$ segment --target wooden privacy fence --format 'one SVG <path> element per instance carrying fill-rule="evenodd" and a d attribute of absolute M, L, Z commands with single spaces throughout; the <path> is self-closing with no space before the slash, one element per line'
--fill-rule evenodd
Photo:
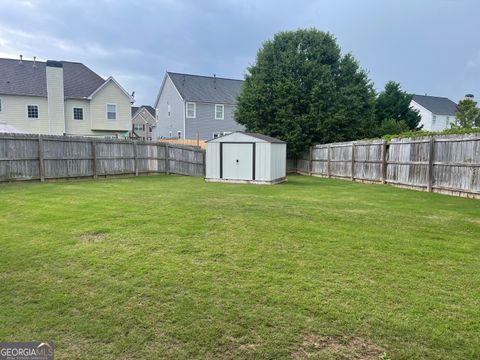
<path fill-rule="evenodd" d="M 320 176 L 344 178 L 354 180 L 384 183 L 415 188 L 433 192 L 441 192 L 465 196 L 480 197 L 480 137 L 477 133 L 473 135 L 462 135 L 397 139 L 388 142 L 383 140 L 363 141 L 317 145 L 296 161 L 296 169 L 298 173 Z"/>
<path fill-rule="evenodd" d="M 90 177 L 96 178 L 100 176 L 154 174 L 155 173 L 176 174 L 195 176 L 205 176 L 205 151 L 195 147 L 133 140 L 114 140 L 80 137 L 13 134 L 0 134 L 0 181 L 31 180 Z"/>

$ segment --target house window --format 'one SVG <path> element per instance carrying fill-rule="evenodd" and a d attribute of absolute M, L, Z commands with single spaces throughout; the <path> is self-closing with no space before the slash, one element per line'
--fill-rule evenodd
<path fill-rule="evenodd" d="M 150 125 L 148 129 L 149 129 L 149 132 L 152 132 L 152 127 Z"/>
<path fill-rule="evenodd" d="M 172 138 L 172 131 L 169 131 L 169 138 Z"/>
<path fill-rule="evenodd" d="M 215 119 L 218 120 L 223 120 L 224 118 L 224 105 L 220 104 L 216 104 L 215 107 Z"/>
<path fill-rule="evenodd" d="M 3 108 L 3 100 L 4 99 L 0 98 L 0 112 L 2 112 Z"/>
<path fill-rule="evenodd" d="M 83 108 L 73 108 L 73 119 L 76 120 L 83 120 Z"/>
<path fill-rule="evenodd" d="M 450 118 L 451 117 L 447 116 L 446 117 L 445 125 L 448 126 L 450 122 Z"/>
<path fill-rule="evenodd" d="M 117 108 L 116 104 L 107 104 L 107 119 L 110 120 L 116 120 L 117 118 Z"/>
<path fill-rule="evenodd" d="M 142 131 L 142 125 L 140 124 L 134 124 L 134 131 Z"/>
<path fill-rule="evenodd" d="M 171 115 L 171 105 L 169 104 L 167 104 L 167 107 L 168 117 L 172 116 Z"/>
<path fill-rule="evenodd" d="M 27 105 L 27 117 L 29 118 L 38 119 L 39 117 L 38 105 Z"/>
<path fill-rule="evenodd" d="M 152 141 L 152 137 L 147 137 L 148 142 L 149 141 Z"/>
<path fill-rule="evenodd" d="M 432 125 L 435 125 L 436 123 L 436 115 L 433 115 L 432 121 Z"/>
<path fill-rule="evenodd" d="M 186 105 L 186 117 L 189 118 L 195 118 L 196 116 L 196 104 L 191 102 L 187 102 Z"/>
<path fill-rule="evenodd" d="M 181 131 L 177 131 L 177 138 L 180 139 L 182 138 L 182 132 Z"/>

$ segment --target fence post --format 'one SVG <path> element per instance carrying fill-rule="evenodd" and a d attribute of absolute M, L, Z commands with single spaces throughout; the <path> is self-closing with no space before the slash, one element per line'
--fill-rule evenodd
<path fill-rule="evenodd" d="M 97 161 L 96 140 L 93 138 L 91 142 L 92 160 L 93 178 L 96 179 L 98 178 Z"/>
<path fill-rule="evenodd" d="M 332 145 L 328 144 L 327 149 L 327 175 L 330 179 L 331 175 L 331 171 L 330 167 L 331 159 L 331 146 Z"/>
<path fill-rule="evenodd" d="M 434 162 L 434 155 L 435 139 L 432 137 L 430 140 L 429 145 L 429 149 L 428 168 L 427 177 L 428 181 L 427 190 L 428 192 L 432 192 L 433 190 Z"/>
<path fill-rule="evenodd" d="M 166 175 L 169 175 L 170 173 L 170 165 L 169 150 L 169 146 L 167 142 L 165 145 L 165 171 Z"/>
<path fill-rule="evenodd" d="M 45 181 L 45 176 L 44 157 L 44 148 L 43 139 L 42 135 L 38 135 L 38 144 L 39 164 L 39 171 L 40 181 L 43 182 Z"/>
<path fill-rule="evenodd" d="M 313 160 L 312 162 L 313 154 L 313 148 L 312 145 L 309 149 L 309 175 L 312 176 L 313 170 Z"/>
<path fill-rule="evenodd" d="M 133 145 L 134 161 L 134 168 L 135 176 L 137 176 L 139 175 L 138 168 L 138 163 L 137 142 L 134 140 L 132 140 Z"/>
<path fill-rule="evenodd" d="M 351 180 L 354 181 L 355 181 L 355 142 L 352 142 L 351 155 Z"/>
<path fill-rule="evenodd" d="M 381 161 L 382 161 L 381 166 L 381 180 L 383 184 L 386 184 L 387 168 L 387 143 L 384 139 L 382 142 Z"/>

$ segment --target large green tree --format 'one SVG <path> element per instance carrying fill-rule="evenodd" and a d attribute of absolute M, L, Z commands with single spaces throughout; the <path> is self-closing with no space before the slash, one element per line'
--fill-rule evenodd
<path fill-rule="evenodd" d="M 416 130 L 420 130 L 421 126 L 420 125 L 421 117 L 418 112 L 410 107 L 410 105 L 413 95 L 408 94 L 402 90 L 400 84 L 390 80 L 385 86 L 385 89 L 377 96 L 375 114 L 379 131 L 379 135 L 399 133 L 403 131 Z"/>
<path fill-rule="evenodd" d="M 457 128 L 465 128 L 480 127 L 480 110 L 477 106 L 477 102 L 470 98 L 465 98 L 459 102 L 457 109 L 458 109 L 455 116 L 456 120 L 452 127 Z"/>
<path fill-rule="evenodd" d="M 366 72 L 360 68 L 358 62 L 349 54 L 343 56 L 335 38 L 331 34 L 312 29 L 277 33 L 272 40 L 266 41 L 258 52 L 255 64 L 248 68 L 243 89 L 238 101 L 236 119 L 249 130 L 280 138 L 288 142 L 289 153 L 296 156 L 313 144 L 357 139 L 372 135 L 374 124 L 375 93 Z"/>

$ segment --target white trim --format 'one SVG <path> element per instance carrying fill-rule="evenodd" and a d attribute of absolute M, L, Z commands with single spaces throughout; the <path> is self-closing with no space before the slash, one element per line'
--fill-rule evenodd
<path fill-rule="evenodd" d="M 186 118 L 196 118 L 196 103 L 194 102 L 187 102 L 185 103 L 186 109 Z M 193 105 L 193 116 L 188 116 L 188 107 L 189 105 Z"/>
<path fill-rule="evenodd" d="M 91 95 L 86 98 L 90 100 L 94 97 L 94 96 L 110 82 L 113 82 L 129 99 L 132 104 L 134 101 L 133 97 L 111 76 L 107 79 L 107 80 L 94 91 Z"/>
<path fill-rule="evenodd" d="M 40 108 L 38 104 L 26 104 L 26 116 L 27 120 L 39 120 L 40 118 Z M 37 118 L 33 118 L 28 116 L 28 106 L 37 106 L 37 113 L 38 117 Z"/>
<path fill-rule="evenodd" d="M 185 139 L 186 133 L 186 104 L 185 106 L 186 102 L 184 99 L 183 104 L 183 139 Z"/>
<path fill-rule="evenodd" d="M 215 104 L 215 120 L 224 120 L 225 118 L 225 108 L 224 104 Z M 217 117 L 217 106 L 221 106 L 222 108 L 222 117 Z"/>
<path fill-rule="evenodd" d="M 85 111 L 84 107 L 78 106 L 72 106 L 72 120 L 77 121 L 84 121 L 85 119 Z M 74 110 L 75 109 L 82 109 L 82 119 L 75 119 Z"/>
<path fill-rule="evenodd" d="M 118 119 L 118 107 L 116 103 L 107 103 L 106 106 L 106 120 L 109 121 L 117 121 Z M 115 119 L 109 119 L 108 116 L 108 106 L 110 105 L 114 105 L 115 107 Z"/>

